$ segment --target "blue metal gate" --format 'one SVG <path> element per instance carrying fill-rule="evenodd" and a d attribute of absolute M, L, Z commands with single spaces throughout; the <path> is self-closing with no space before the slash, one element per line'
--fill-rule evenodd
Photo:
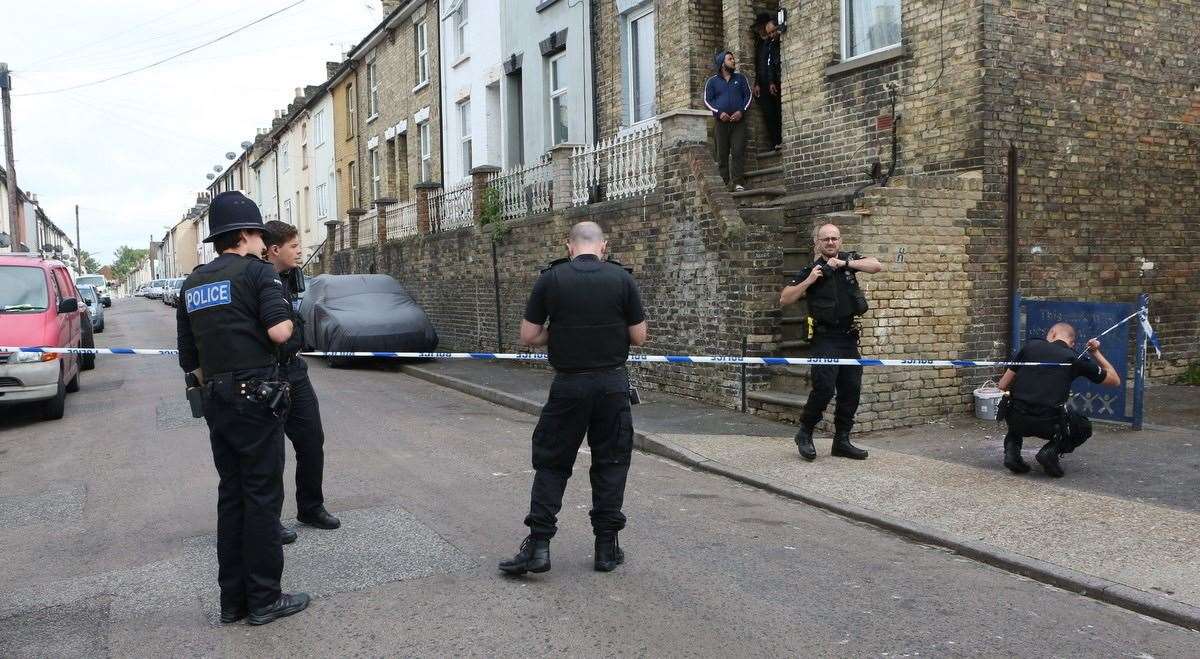
<path fill-rule="evenodd" d="M 1100 338 L 1101 350 L 1122 377 L 1122 386 L 1116 388 L 1102 387 L 1080 377 L 1074 381 L 1068 406 L 1092 418 L 1131 423 L 1134 430 L 1141 430 L 1143 418 L 1144 370 L 1146 358 L 1144 330 L 1135 318 Z M 1148 304 L 1148 296 L 1142 293 L 1136 304 L 1026 299 L 1017 294 L 1013 301 L 1012 346 L 1022 346 L 1027 338 L 1043 338 L 1051 326 L 1058 322 L 1067 322 L 1074 326 L 1078 334 L 1077 349 L 1082 350 L 1086 341 Z M 1135 334 L 1136 360 L 1133 372 L 1134 382 L 1132 406 L 1130 411 L 1126 383 L 1129 372 L 1129 353 L 1131 328 Z"/>

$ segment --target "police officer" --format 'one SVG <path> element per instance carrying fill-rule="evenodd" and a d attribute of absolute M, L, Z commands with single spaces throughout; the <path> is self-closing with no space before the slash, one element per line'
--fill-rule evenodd
<path fill-rule="evenodd" d="M 528 301 L 520 331 L 522 343 L 531 347 L 548 346 L 549 363 L 555 368 L 555 377 L 532 438 L 532 462 L 535 473 L 532 487 L 530 511 L 524 522 L 531 530 L 515 557 L 499 564 L 499 570 L 514 575 L 545 572 L 551 568 L 549 544 L 556 531 L 557 513 L 580 446 L 586 433 L 591 452 L 590 477 L 594 501 L 590 515 L 595 537 L 594 569 L 605 572 L 614 570 L 625 559 L 616 537 L 627 521 L 621 510 L 633 443 L 630 388 L 626 364 L 630 345 L 643 345 L 647 338 L 647 325 L 638 286 L 632 276 L 617 263 L 602 260 L 607 243 L 599 225 L 583 221 L 572 228 L 566 243 L 569 255 L 541 273 Z"/>
<path fill-rule="evenodd" d="M 859 333 L 856 317 L 866 312 L 868 304 L 857 282 L 857 273 L 879 273 L 883 267 L 877 259 L 842 250 L 840 231 L 836 225 L 826 223 L 816 228 L 813 233 L 816 261 L 802 270 L 781 292 L 780 303 L 786 306 L 805 296 L 812 325 L 811 357 L 859 359 L 858 345 Z M 802 413 L 800 427 L 795 438 L 801 457 L 809 461 L 817 457 L 811 436 L 830 400 L 836 396 L 834 423 L 835 431 L 831 455 L 860 460 L 867 459 L 868 452 L 852 445 L 849 439 L 861 393 L 862 366 L 814 365 L 811 369 L 812 388 Z"/>
<path fill-rule="evenodd" d="M 1091 423 L 1083 414 L 1066 409 L 1072 381 L 1079 376 L 1098 384 L 1111 387 L 1120 386 L 1121 380 L 1117 372 L 1100 351 L 1100 341 L 1091 338 L 1086 347 L 1091 356 L 1077 356 L 1075 349 L 1076 331 L 1070 324 L 1061 322 L 1051 327 L 1045 339 L 1030 339 L 1014 357 L 1012 361 L 1069 364 L 1071 366 L 1009 366 L 997 386 L 1008 393 L 1004 415 L 1008 429 L 1004 442 L 1004 465 L 1014 473 L 1021 474 L 1029 472 L 1030 468 L 1020 455 L 1024 436 L 1034 436 L 1048 440 L 1035 456 L 1047 475 L 1058 477 L 1065 475 L 1058 458 L 1062 454 L 1069 453 L 1090 438 L 1092 431 Z"/>
<path fill-rule="evenodd" d="M 222 623 L 231 623 L 248 616 L 250 624 L 259 625 L 302 611 L 310 603 L 307 593 L 281 594 L 280 581 L 283 565 L 279 519 L 283 498 L 282 478 L 284 461 L 283 434 L 287 387 L 278 379 L 278 346 L 286 342 L 294 329 L 282 284 L 270 266 L 258 258 L 264 252 L 264 227 L 258 207 L 240 192 L 228 191 L 215 196 L 209 206 L 210 235 L 203 240 L 212 243 L 220 256 L 194 270 L 181 287 L 184 302 L 177 309 L 177 341 L 181 368 L 201 380 L 205 392 L 203 408 L 219 479 L 217 510 L 219 579 Z"/>
<path fill-rule="evenodd" d="M 308 375 L 308 368 L 304 359 L 297 354 L 303 349 L 303 323 L 298 312 L 300 303 L 296 284 L 302 276 L 299 270 L 303 265 L 303 253 L 296 228 L 289 224 L 274 220 L 267 223 L 267 259 L 284 282 L 284 288 L 292 308 L 292 319 L 295 326 L 292 336 L 280 349 L 282 367 L 290 386 L 291 404 L 285 425 L 286 436 L 291 440 L 296 454 L 296 482 L 297 518 L 302 524 L 332 531 L 340 526 L 340 521 L 325 509 L 322 489 L 323 451 L 324 436 L 317 397 Z M 296 540 L 295 531 L 281 526 L 284 545 Z"/>

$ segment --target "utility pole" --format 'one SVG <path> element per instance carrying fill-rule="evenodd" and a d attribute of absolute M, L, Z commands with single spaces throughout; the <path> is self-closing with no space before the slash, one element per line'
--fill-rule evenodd
<path fill-rule="evenodd" d="M 84 274 L 83 255 L 82 247 L 80 239 L 79 206 L 77 203 L 75 206 L 76 241 L 77 259 L 77 269 L 79 274 Z"/>
<path fill-rule="evenodd" d="M 7 176 L 7 191 L 9 210 L 9 220 L 12 237 L 13 251 L 17 251 L 17 247 L 25 242 L 24 229 L 20 221 L 20 206 L 14 157 L 13 137 L 11 122 L 11 78 L 7 64 L 0 62 L 0 104 L 2 108 Z"/>

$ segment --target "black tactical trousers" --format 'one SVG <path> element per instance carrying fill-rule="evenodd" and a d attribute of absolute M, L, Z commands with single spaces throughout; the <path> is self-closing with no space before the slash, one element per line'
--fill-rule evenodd
<path fill-rule="evenodd" d="M 268 379 L 273 369 L 255 369 L 215 375 L 208 383 L 204 407 L 215 464 L 219 477 L 217 508 L 217 548 L 222 609 L 257 608 L 271 605 L 280 597 L 280 580 L 284 561 L 279 528 L 279 520 L 283 499 L 282 475 L 284 467 L 283 418 L 277 418 L 262 404 L 253 402 L 238 394 L 239 382 L 253 378 Z"/>
<path fill-rule="evenodd" d="M 768 135 L 772 148 L 782 143 L 782 126 L 781 97 L 770 93 L 764 86 L 758 99 L 760 103 Z"/>
<path fill-rule="evenodd" d="M 1086 416 L 1074 411 L 1063 412 L 1058 408 L 1042 409 L 1033 409 L 1016 402 L 1006 418 L 1008 431 L 1005 438 L 1005 445 L 1014 445 L 1018 451 L 1023 447 L 1023 437 L 1031 436 L 1057 443 L 1057 449 L 1060 454 L 1070 453 L 1089 439 L 1093 432 L 1091 421 Z"/>
<path fill-rule="evenodd" d="M 834 420 L 835 430 L 849 433 L 854 423 L 854 418 L 860 401 L 863 367 L 859 366 L 813 365 L 811 371 L 811 390 L 801 416 L 801 423 L 810 429 L 819 423 L 829 402 L 836 397 Z M 859 359 L 857 332 L 818 332 L 814 334 L 811 346 L 811 357 L 854 359 Z"/>
<path fill-rule="evenodd" d="M 590 515 L 594 533 L 598 535 L 619 532 L 627 521 L 621 510 L 633 445 L 633 432 L 627 371 L 623 366 L 613 369 L 583 373 L 556 373 L 547 402 L 543 408 L 532 438 L 532 462 L 535 473 L 532 489 L 530 514 L 524 519 L 534 537 L 549 539 L 557 532 L 556 523 L 566 485 L 585 434 L 591 449 L 590 475 L 593 503 Z"/>
<path fill-rule="evenodd" d="M 296 490 L 297 510 L 302 515 L 312 512 L 323 505 L 322 481 L 323 477 L 323 450 L 324 436 L 318 400 L 308 375 L 308 368 L 302 357 L 294 357 L 285 366 L 290 387 L 291 405 L 285 425 L 285 432 L 294 447 L 296 458 Z"/>

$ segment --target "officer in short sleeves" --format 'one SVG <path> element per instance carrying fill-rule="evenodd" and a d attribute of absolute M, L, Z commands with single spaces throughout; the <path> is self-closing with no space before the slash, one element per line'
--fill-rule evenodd
<path fill-rule="evenodd" d="M 258 207 L 240 192 L 231 191 L 218 194 L 209 205 L 210 234 L 204 241 L 213 243 L 219 257 L 195 269 L 181 287 L 183 303 L 177 309 L 177 337 L 180 367 L 200 377 L 204 393 L 204 416 L 210 431 L 210 441 L 219 478 L 217 505 L 217 546 L 222 623 L 230 623 L 248 617 L 249 624 L 264 624 L 305 609 L 309 601 L 307 593 L 282 594 L 280 584 L 283 562 L 279 520 L 283 498 L 282 478 L 284 463 L 283 431 L 286 413 L 286 395 L 278 374 L 278 347 L 292 335 L 291 309 L 273 269 L 259 258 L 264 250 L 264 227 Z"/>

